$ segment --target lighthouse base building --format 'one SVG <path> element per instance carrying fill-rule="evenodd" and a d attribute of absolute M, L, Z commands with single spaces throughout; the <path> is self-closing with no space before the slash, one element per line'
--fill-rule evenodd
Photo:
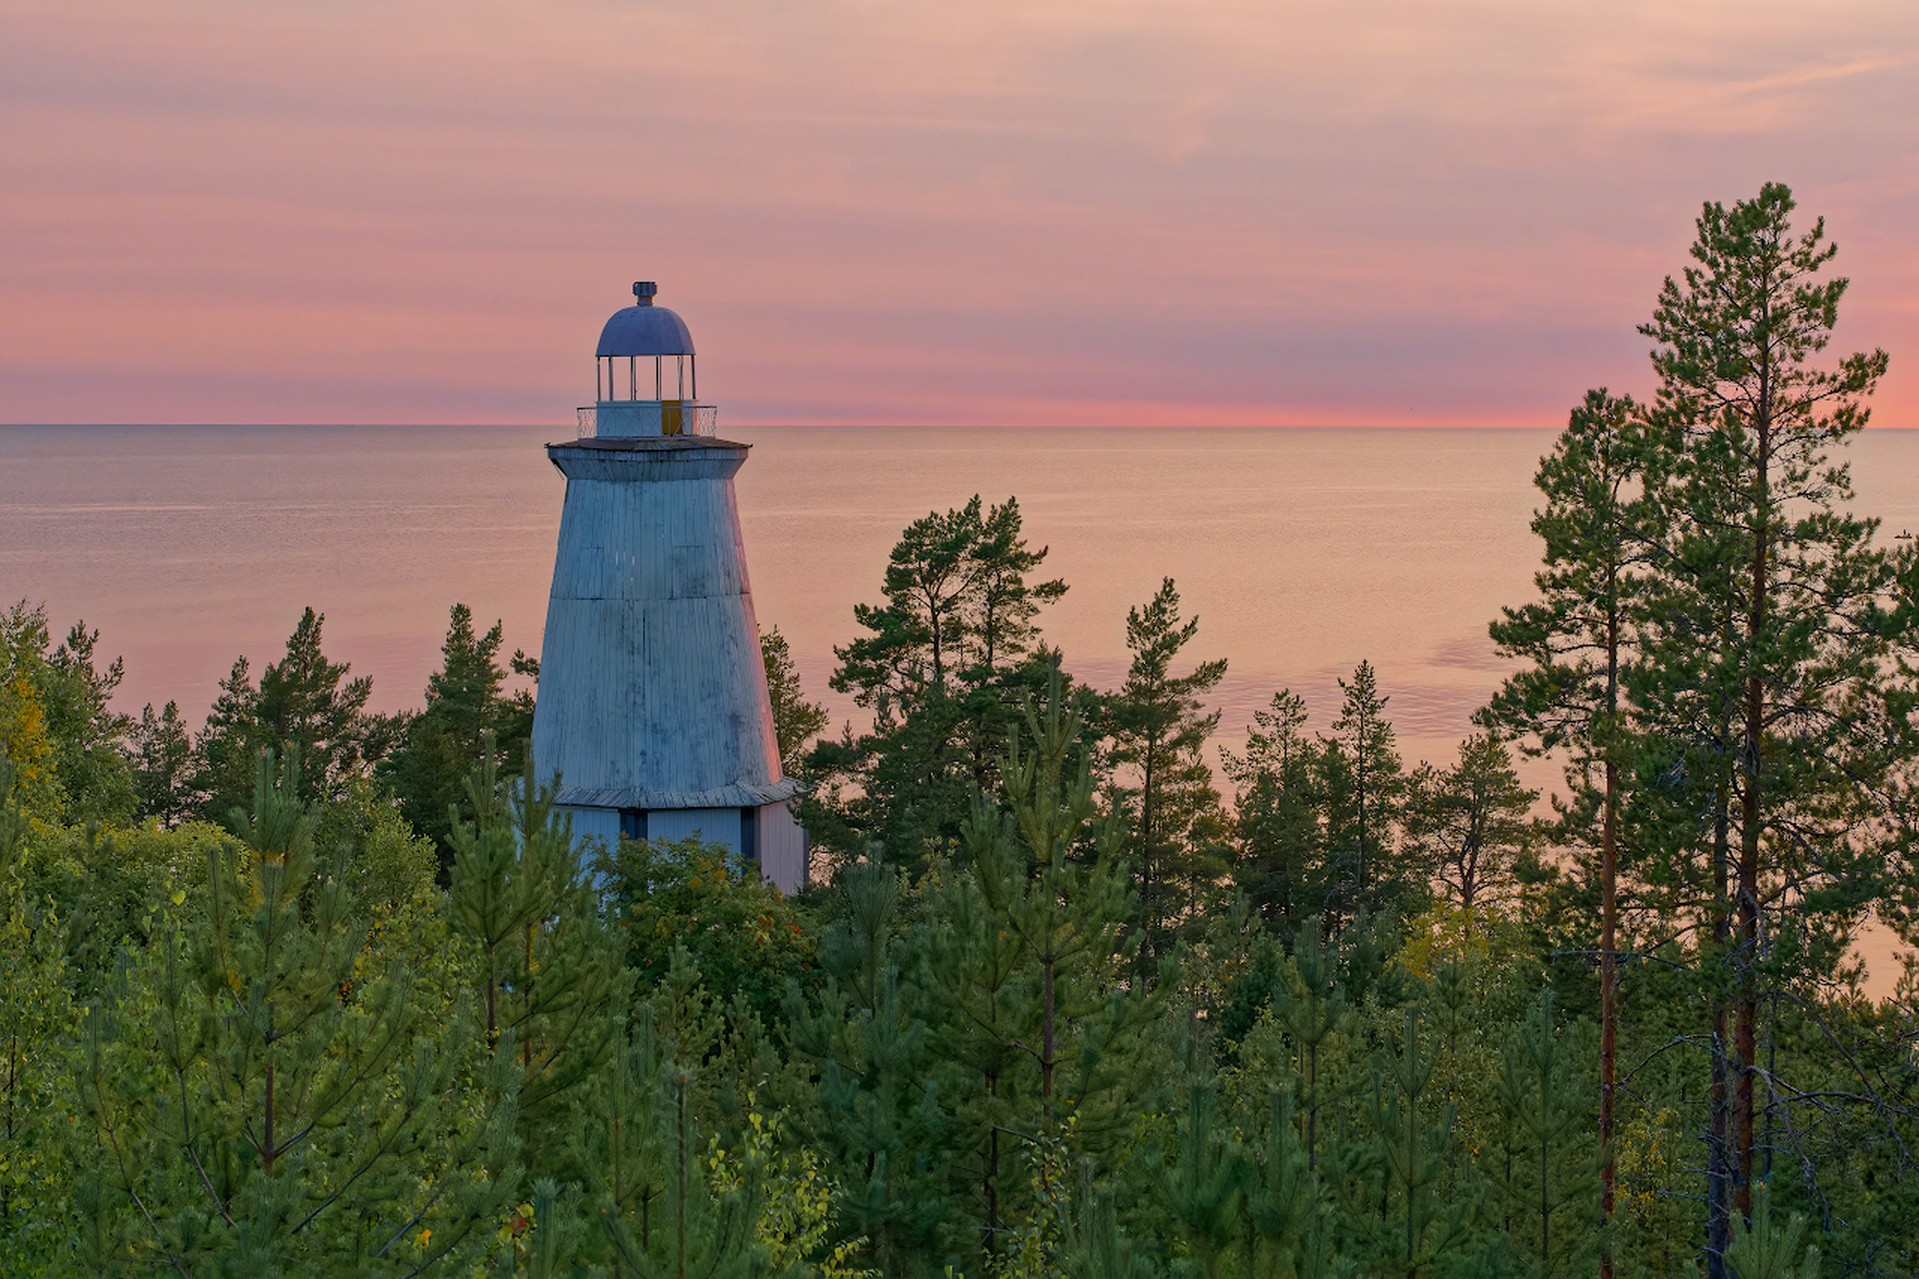
<path fill-rule="evenodd" d="M 579 439 L 546 447 L 567 482 L 544 638 L 533 731 L 533 764 L 540 780 L 555 785 L 577 836 L 676 840 L 693 837 L 734 850 L 787 892 L 805 884 L 808 843 L 791 809 L 800 785 L 782 776 L 739 522 L 733 478 L 747 459 L 750 446 L 714 438 L 716 412 L 687 391 L 694 350 L 685 326 L 673 312 L 652 305 L 653 286 L 635 285 L 638 304 L 615 314 L 602 334 L 596 365 L 597 401 L 579 412 Z"/>

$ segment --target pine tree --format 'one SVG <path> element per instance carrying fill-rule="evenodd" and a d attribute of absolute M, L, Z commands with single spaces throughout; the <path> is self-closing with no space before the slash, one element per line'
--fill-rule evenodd
<path fill-rule="evenodd" d="M 1293 1093 L 1276 1089 L 1270 1093 L 1263 1121 L 1263 1141 L 1255 1145 L 1246 1176 L 1247 1216 L 1250 1229 L 1246 1266 L 1249 1275 L 1293 1275 L 1301 1279 L 1315 1279 L 1332 1274 L 1334 1261 L 1330 1246 L 1332 1205 L 1324 1198 L 1299 1129 Z"/>
<path fill-rule="evenodd" d="M 169 700 L 157 715 L 149 703 L 130 733 L 133 758 L 133 783 L 140 816 L 155 818 L 162 826 L 172 827 L 191 817 L 197 806 L 191 775 L 193 759 L 192 741 L 175 701 Z"/>
<path fill-rule="evenodd" d="M 1374 668 L 1363 660 L 1350 679 L 1338 681 L 1344 698 L 1321 756 L 1327 808 L 1328 844 L 1343 881 L 1339 905 L 1342 913 L 1352 915 L 1391 900 L 1407 887 L 1406 879 L 1393 873 L 1394 836 L 1405 784 L 1392 723 L 1384 715 L 1389 698 L 1379 693 Z"/>
<path fill-rule="evenodd" d="M 709 1180 L 706 1145 L 692 1104 L 695 1091 L 690 1071 L 685 1066 L 672 1066 L 658 1091 L 658 1104 L 665 1113 L 657 1126 L 666 1146 L 656 1222 L 650 1222 L 637 1239 L 626 1221 L 616 1218 L 603 1219 L 613 1250 L 615 1275 L 672 1276 L 676 1279 L 758 1279 L 767 1272 L 755 1230 L 759 1209 L 755 1186 L 742 1186 L 728 1190 L 716 1190 Z"/>
<path fill-rule="evenodd" d="M 1522 787 L 1505 746 L 1489 735 L 1472 735 L 1460 743 L 1457 764 L 1441 771 L 1424 764 L 1410 777 L 1404 822 L 1407 849 L 1414 858 L 1432 868 L 1435 878 L 1459 905 L 1470 933 L 1475 910 L 1512 890 L 1515 868 L 1531 840 L 1528 813 L 1538 793 Z"/>
<path fill-rule="evenodd" d="M 1129 826 L 1127 852 L 1134 866 L 1144 934 L 1142 957 L 1149 964 L 1169 950 L 1172 935 L 1193 915 L 1225 873 L 1218 796 L 1202 751 L 1218 724 L 1219 712 L 1205 712 L 1203 697 L 1217 687 L 1227 671 L 1225 658 L 1199 663 L 1185 675 L 1172 674 L 1180 653 L 1198 632 L 1199 618 L 1181 620 L 1179 595 L 1172 578 L 1165 578 L 1151 602 L 1128 610 L 1127 639 L 1132 658 L 1126 682 L 1110 702 L 1106 727 L 1111 740 L 1110 759 L 1117 772 L 1114 801 Z"/>
<path fill-rule="evenodd" d="M 110 700 L 124 673 L 118 657 L 102 668 L 97 659 L 98 633 L 77 622 L 58 646 L 52 645 L 45 609 L 20 601 L 0 614 L 0 707 L 12 724 L 0 720 L 1 738 L 21 737 L 20 745 L 7 744 L 23 794 L 40 793 L 42 816 L 75 823 L 120 821 L 132 816 L 135 804 L 127 740 L 131 719 L 112 710 Z"/>
<path fill-rule="evenodd" d="M 1063 1230 L 1056 1272 L 1067 1279 L 1160 1279 L 1165 1270 L 1156 1265 L 1149 1251 L 1127 1236 L 1119 1224 L 1112 1193 L 1094 1187 L 1089 1178 L 1084 1181 Z"/>
<path fill-rule="evenodd" d="M 1489 1158 L 1484 1161 L 1505 1201 L 1513 1250 L 1526 1260 L 1528 1274 L 1543 1279 L 1578 1273 L 1590 1259 L 1597 1242 L 1579 1205 L 1589 1202 L 1605 1152 L 1599 1142 L 1589 1143 L 1592 1095 L 1564 1030 L 1556 1024 L 1556 1011 L 1551 992 L 1546 990 L 1512 1034 L 1503 1054 L 1495 1092 L 1504 1128 L 1505 1159 Z"/>
<path fill-rule="evenodd" d="M 980 518 L 970 555 L 972 583 L 963 603 L 969 661 L 962 672 L 966 693 L 968 724 L 967 743 L 974 783 L 981 790 L 991 791 L 1010 738 L 1017 730 L 1023 700 L 1043 696 L 1052 673 L 1059 668 L 1059 654 L 1044 647 L 1036 620 L 1043 607 L 1058 601 L 1068 590 L 1062 579 L 1028 580 L 1043 567 L 1049 548 L 1031 549 L 1026 545 L 1017 498 L 1009 496 L 1005 503 L 988 508 Z"/>
<path fill-rule="evenodd" d="M 643 1273 L 626 1265 L 624 1257 L 644 1257 L 652 1250 L 655 1225 L 661 1220 L 668 1181 L 669 1146 L 665 1129 L 666 1110 L 662 1086 L 675 1054 L 656 1034 L 651 1009 L 641 1003 L 630 1018 L 623 1004 L 616 1008 L 620 1042 L 584 1093 L 570 1138 L 571 1163 L 582 1178 L 586 1206 L 607 1238 L 614 1276 Z"/>
<path fill-rule="evenodd" d="M 1803 1216 L 1794 1213 L 1783 1226 L 1774 1224 L 1768 1191 L 1763 1182 L 1754 1187 L 1752 1220 L 1749 1224 L 1743 1219 L 1733 1221 L 1725 1259 L 1728 1270 L 1738 1279 L 1817 1279 L 1822 1274 L 1821 1251 L 1816 1245 L 1803 1246 L 1808 1223 Z"/>
<path fill-rule="evenodd" d="M 1305 733 L 1309 716 L 1303 699 L 1288 689 L 1275 694 L 1269 707 L 1255 712 L 1243 754 L 1222 750 L 1223 766 L 1236 788 L 1234 827 L 1238 845 L 1232 880 L 1268 924 L 1281 935 L 1290 935 L 1303 917 L 1325 911 L 1327 894 L 1335 887 L 1328 875 L 1323 827 L 1318 744 Z"/>
<path fill-rule="evenodd" d="M 1319 1118 L 1328 1093 L 1321 1066 L 1332 1038 L 1344 1028 L 1347 1011 L 1346 997 L 1339 980 L 1339 957 L 1318 916 L 1310 916 L 1300 922 L 1294 947 L 1273 994 L 1274 1015 L 1295 1053 L 1293 1094 L 1304 1111 L 1299 1116 L 1304 1153 L 1309 1172 L 1317 1170 L 1320 1149 Z"/>
<path fill-rule="evenodd" d="M 1159 1197 L 1186 1252 L 1196 1261 L 1203 1279 L 1219 1279 L 1235 1252 L 1243 1253 L 1249 1221 L 1248 1193 L 1251 1168 L 1243 1148 L 1221 1115 L 1218 1082 L 1212 1075 L 1209 1047 L 1203 1044 L 1197 1024 L 1189 1018 L 1187 1051 L 1181 1085 L 1185 1105 L 1176 1127 L 1173 1165 L 1161 1171 Z"/>
<path fill-rule="evenodd" d="M 320 871 L 312 847 L 313 816 L 297 798 L 297 763 L 278 771 L 262 756 L 251 810 L 236 815 L 245 859 L 210 855 L 205 910 L 168 923 L 134 971 L 116 1006 L 92 1023 L 81 1078 L 82 1106 L 96 1144 L 81 1202 L 95 1206 L 89 1266 L 170 1268 L 181 1273 L 304 1272 L 408 1273 L 476 1249 L 483 1225 L 510 1188 L 501 1107 L 458 1114 L 447 1107 L 460 1038 L 457 1023 L 441 1045 L 425 1036 L 409 978 L 402 971 L 366 972 L 359 966 L 365 929 L 336 870 Z"/>
<path fill-rule="evenodd" d="M 962 508 L 929 514 L 908 526 L 890 556 L 884 579 L 884 605 L 856 605 L 854 618 L 864 633 L 835 651 L 840 663 L 829 684 L 872 714 L 872 731 L 817 743 L 809 756 L 806 773 L 817 789 L 802 811 L 817 841 L 845 856 L 859 857 L 876 841 L 898 865 L 916 866 L 932 851 L 952 847 L 976 790 L 995 790 L 997 764 L 1019 717 L 1019 706 L 1058 668 L 1058 655 L 1038 643 L 1037 611 L 1064 593 L 1064 583 L 1030 581 L 1047 554 L 1025 545 L 1016 501 L 986 509 L 977 495 Z"/>
<path fill-rule="evenodd" d="M 457 936 L 471 948 L 485 1047 L 511 1057 L 520 1069 L 519 1120 L 534 1171 L 547 1172 L 554 1118 L 612 1050 L 616 1029 L 600 1014 L 624 983 L 617 946 L 599 916 L 567 818 L 555 809 L 552 789 L 500 778 L 490 741 L 467 783 L 471 818 L 455 821 L 451 834 L 454 856 L 448 900 Z"/>
<path fill-rule="evenodd" d="M 531 736 L 531 699 L 526 693 L 507 693 L 508 666 L 502 663 L 503 627 L 498 621 L 483 635 L 475 633 L 471 611 L 465 604 L 452 606 L 441 668 L 428 678 L 423 711 L 405 719 L 398 748 L 382 762 L 379 771 L 414 829 L 433 839 L 450 865 L 452 811 L 462 798 L 466 781 L 490 740 L 501 775 L 512 776 Z M 514 653 L 511 663 L 525 663 L 524 654 Z"/>
<path fill-rule="evenodd" d="M 258 691 L 254 684 L 248 659 L 241 655 L 219 684 L 217 696 L 194 742 L 194 757 L 190 788 L 201 800 L 199 814 L 208 820 L 220 822 L 249 796 L 259 754 L 274 747 L 260 724 Z"/>
<path fill-rule="evenodd" d="M 768 687 L 776 739 L 784 776 L 802 777 L 805 755 L 812 742 L 829 725 L 829 717 L 823 706 L 806 699 L 788 641 L 776 626 L 760 634 L 761 653 Z"/>
<path fill-rule="evenodd" d="M 70 820 L 108 822 L 130 818 L 135 808 L 132 771 L 126 740 L 133 721 L 111 708 L 111 698 L 124 677 L 124 663 L 118 656 L 102 667 L 97 659 L 98 632 L 76 621 L 61 644 L 48 655 L 46 667 L 51 678 L 44 691 L 49 732 L 56 745 L 56 765 L 67 800 Z"/>
<path fill-rule="evenodd" d="M 925 929 L 919 934 L 919 971 L 925 974 L 929 1050 L 935 1060 L 954 1071 L 959 1081 L 940 1091 L 941 1108 L 951 1129 L 953 1195 L 967 1206 L 968 1216 L 977 1224 L 975 1246 L 980 1257 L 992 1257 L 1000 1247 L 1013 1197 L 1006 1186 L 1018 1144 L 1014 1126 L 1032 1088 L 1025 1071 L 1030 1059 L 1017 1045 L 1032 1038 L 1031 984 L 1022 942 L 987 901 L 977 877 L 942 866 L 928 878 Z"/>
<path fill-rule="evenodd" d="M 72 1116 L 69 1095 L 77 1027 L 61 921 L 45 903 L 31 900 L 21 864 L 27 851 L 29 821 L 14 781 L 14 765 L 0 755 L 0 1269 L 23 1275 L 42 1265 L 50 1270 L 62 1257 L 73 1226 L 72 1177 L 62 1148 Z"/>
<path fill-rule="evenodd" d="M 677 1044 L 658 1030 L 653 1008 L 642 1002 L 630 1010 L 624 993 L 608 1007 L 612 1023 L 621 1027 L 617 1049 L 595 1070 L 593 1085 L 583 1091 L 568 1146 L 568 1167 L 581 1178 L 578 1205 L 592 1221 L 591 1238 L 579 1241 L 580 1256 L 603 1267 L 586 1272 L 621 1279 L 650 1279 L 654 1276 L 699 1276 L 703 1279 L 746 1279 L 769 1273 L 754 1227 L 764 1201 L 750 1167 L 740 1168 L 732 1186 L 714 1184 L 724 1162 L 701 1130 L 699 1081 L 687 1059 L 701 1056 L 700 1044 Z M 567 1205 L 555 1203 L 556 1215 L 564 1219 Z"/>
<path fill-rule="evenodd" d="M 266 738 L 302 761 L 312 794 L 335 794 L 350 778 L 358 776 L 383 752 L 380 735 L 364 709 L 371 693 L 371 678 L 349 679 L 350 665 L 330 661 L 321 650 L 324 616 L 308 607 L 288 640 L 283 658 L 262 670 L 255 711 Z"/>
<path fill-rule="evenodd" d="M 1506 609 L 1489 630 L 1501 654 L 1529 663 L 1501 687 L 1481 719 L 1523 736 L 1522 748 L 1535 755 L 1563 750 L 1575 802 L 1566 809 L 1562 826 L 1573 845 L 1598 850 L 1601 1051 L 1599 1128 L 1606 1159 L 1601 1176 L 1601 1213 L 1609 1222 L 1614 1211 L 1615 1171 L 1611 1153 L 1615 1118 L 1622 776 L 1632 769 L 1630 726 L 1623 714 L 1622 674 L 1636 659 L 1648 555 L 1654 542 L 1658 512 L 1642 491 L 1649 444 L 1637 404 L 1599 389 L 1588 394 L 1534 477 L 1545 502 L 1531 523 L 1544 544 L 1544 566 L 1534 577 L 1540 599 L 1526 606 Z M 1586 819 L 1596 789 L 1599 826 L 1596 842 Z M 1603 1253 L 1602 1279 L 1612 1274 L 1611 1253 Z"/>
<path fill-rule="evenodd" d="M 1139 948 L 1116 825 L 1098 819 L 1084 725 L 1062 680 L 1053 680 L 1045 701 L 1025 713 L 1025 730 L 1002 761 L 1002 808 L 981 797 L 961 833 L 962 866 L 939 869 L 926 967 L 933 982 L 936 1044 L 966 1067 L 970 1087 L 950 1107 L 966 1161 L 961 1189 L 980 1188 L 976 1238 L 992 1267 L 1018 1266 L 1039 1255 L 1054 1265 L 1061 1205 L 1072 1191 L 1067 1171 L 1080 1159 L 1106 1169 L 1152 1081 L 1139 1070 L 1142 1034 L 1157 1015 L 1160 999 L 1141 981 L 1120 981 Z"/>
<path fill-rule="evenodd" d="M 1006 813 L 978 805 L 966 831 L 965 845 L 985 899 L 1024 946 L 1038 997 L 1037 1044 L 1025 1048 L 1039 1070 L 1040 1132 L 1049 1132 L 1059 1123 L 1063 1089 L 1078 1092 L 1074 1104 L 1083 1108 L 1088 1095 L 1112 1085 L 1086 1050 L 1156 1006 L 1143 992 L 1114 990 L 1119 963 L 1136 947 L 1126 930 L 1130 912 L 1118 829 L 1096 826 L 1094 790 L 1087 760 L 1075 750 L 1085 731 L 1084 722 L 1068 706 L 1063 685 L 1055 681 L 1045 706 L 1027 708 L 1027 744 L 1014 740 L 1004 766 Z"/>
<path fill-rule="evenodd" d="M 1455 1117 L 1453 1106 L 1439 1102 L 1432 1083 L 1438 1055 L 1426 1044 L 1419 1009 L 1407 1006 L 1401 1035 L 1388 1041 L 1374 1056 L 1375 1081 L 1370 1120 L 1377 1142 L 1381 1177 L 1378 1221 L 1371 1245 L 1377 1271 L 1419 1279 L 1432 1275 L 1458 1255 L 1465 1241 L 1472 1203 L 1455 1188 L 1450 1198 L 1441 1196 Z"/>
<path fill-rule="evenodd" d="M 1711 983 L 1729 993 L 1718 1005 L 1715 1038 L 1727 1048 L 1715 1085 L 1715 1165 L 1707 1257 L 1717 1274 L 1733 1214 L 1750 1216 L 1754 1164 L 1760 1009 L 1768 993 L 1834 967 L 1885 881 L 1914 748 L 1909 708 L 1893 656 L 1906 620 L 1894 609 L 1898 567 L 1874 542 L 1877 523 L 1845 513 L 1852 494 L 1848 468 L 1833 453 L 1866 424 L 1866 400 L 1888 364 L 1884 352 L 1854 354 L 1820 368 L 1848 281 L 1821 276 L 1835 253 L 1821 222 L 1795 235 L 1790 191 L 1769 183 L 1754 200 L 1703 209 L 1689 268 L 1664 284 L 1647 335 L 1660 388 L 1648 420 L 1663 440 L 1646 483 L 1662 514 L 1648 606 L 1647 663 L 1627 673 L 1629 694 L 1645 718 L 1679 751 L 1677 795 L 1705 836 L 1667 844 L 1667 878 L 1707 901 L 1699 921 Z"/>
<path fill-rule="evenodd" d="M 820 963 L 826 980 L 816 1002 L 802 1001 L 794 989 L 787 1034 L 817 1078 L 818 1121 L 813 1137 L 844 1189 L 840 1202 L 848 1230 L 866 1238 L 871 1255 L 885 1273 L 915 1273 L 940 1254 L 949 1227 L 948 1176 L 938 1157 L 947 1142 L 946 1121 L 928 1077 L 932 1066 L 918 985 L 903 980 L 898 912 L 902 888 L 898 871 L 882 863 L 868 862 L 849 868 L 844 876 L 839 916 L 821 938 Z"/>

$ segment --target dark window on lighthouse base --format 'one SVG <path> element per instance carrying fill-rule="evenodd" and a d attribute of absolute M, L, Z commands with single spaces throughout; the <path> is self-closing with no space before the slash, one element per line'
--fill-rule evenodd
<path fill-rule="evenodd" d="M 624 809 L 620 811 L 620 835 L 626 839 L 637 841 L 647 839 L 647 815 L 644 810 Z"/>
<path fill-rule="evenodd" d="M 743 860 L 750 864 L 757 863 L 758 808 L 741 808 L 740 813 L 741 832 L 740 837 L 740 850 Z"/>

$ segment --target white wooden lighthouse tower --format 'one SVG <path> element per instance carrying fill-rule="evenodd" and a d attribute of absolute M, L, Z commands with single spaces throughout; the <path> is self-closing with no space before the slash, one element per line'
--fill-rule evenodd
<path fill-rule="evenodd" d="M 749 446 L 714 438 L 716 409 L 698 403 L 694 348 L 687 326 L 673 311 L 653 304 L 655 284 L 634 284 L 636 304 L 616 312 L 605 325 L 596 352 L 596 404 L 578 410 L 579 438 L 546 447 L 567 483 L 545 630 L 533 733 L 533 764 L 542 781 L 559 783 L 558 802 L 572 813 L 575 833 L 604 839 L 698 837 L 740 852 L 778 886 L 792 892 L 805 880 L 805 838 L 790 809 L 799 785 L 782 777 L 740 530 L 733 478 L 747 458 Z"/>

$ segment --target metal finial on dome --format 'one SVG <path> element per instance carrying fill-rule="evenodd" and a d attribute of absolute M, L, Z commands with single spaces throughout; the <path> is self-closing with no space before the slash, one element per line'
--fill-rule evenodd
<path fill-rule="evenodd" d="M 617 312 L 606 322 L 597 349 L 598 357 L 650 357 L 694 354 L 693 340 L 683 320 L 670 308 L 655 305 L 654 298 L 658 290 L 655 281 L 637 281 L 631 286 L 636 303 Z"/>

